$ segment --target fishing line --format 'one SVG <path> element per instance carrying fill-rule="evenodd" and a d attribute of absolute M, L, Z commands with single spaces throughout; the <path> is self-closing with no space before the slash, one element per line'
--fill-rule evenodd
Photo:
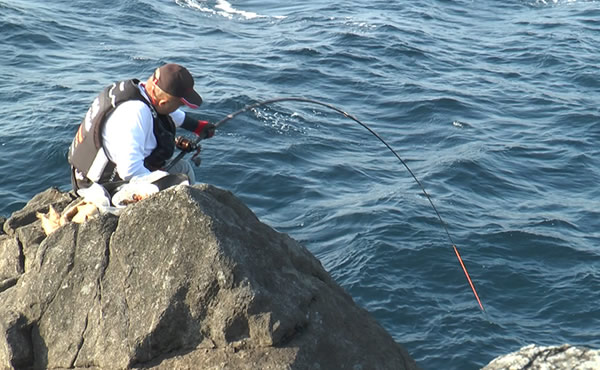
<path fill-rule="evenodd" d="M 306 98 L 298 97 L 278 97 L 248 105 L 237 111 L 230 114 L 215 124 L 217 128 L 228 121 L 241 114 L 255 108 L 279 102 L 288 101 L 296 101 L 319 105 L 333 110 L 354 121 L 366 129 L 387 147 L 402 164 L 419 186 L 423 193 L 425 195 L 436 214 L 451 244 L 460 264 L 478 303 L 481 310 L 485 311 L 473 283 L 456 246 L 443 219 L 434 204 L 431 197 L 427 192 L 422 184 L 406 163 L 390 145 L 380 136 L 373 130 L 354 116 L 330 104 Z M 166 168 L 168 170 L 187 153 L 181 151 Z M 195 142 L 196 145 L 202 138 L 198 137 Z"/>

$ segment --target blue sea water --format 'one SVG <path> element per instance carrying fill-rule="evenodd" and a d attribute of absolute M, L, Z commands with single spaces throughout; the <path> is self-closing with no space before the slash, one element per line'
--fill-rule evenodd
<path fill-rule="evenodd" d="M 552 345 L 567 343 L 600 349 L 600 75 L 597 68 L 600 45 L 600 1 L 537 0 L 474 1 L 421 0 L 402 2 L 353 0 L 342 2 L 307 0 L 302 2 L 198 0 L 52 0 L 0 0 L 0 215 L 7 217 L 48 186 L 70 189 L 67 148 L 91 100 L 107 83 L 126 78 L 147 78 L 156 66 L 173 61 L 189 67 L 205 100 L 200 112 L 213 122 L 246 105 L 281 96 L 297 96 L 327 102 L 355 116 L 379 134 L 400 155 L 429 192 L 463 258 L 486 311 L 481 312 L 445 232 L 431 206 L 410 174 L 385 146 L 360 125 L 324 107 L 296 102 L 284 102 L 251 110 L 220 127 L 215 137 L 203 143 L 203 164 L 195 171 L 199 180 L 230 190 L 245 202 L 262 221 L 300 241 L 319 258 L 331 275 L 401 343 L 424 369 L 480 369 L 495 357 L 529 344 Z"/>

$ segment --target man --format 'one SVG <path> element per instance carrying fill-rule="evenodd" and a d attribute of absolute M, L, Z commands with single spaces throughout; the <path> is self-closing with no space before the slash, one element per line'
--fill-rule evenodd
<path fill-rule="evenodd" d="M 136 79 L 117 82 L 105 88 L 93 102 L 79 128 L 70 148 L 68 158 L 72 168 L 72 184 L 74 190 L 89 187 L 93 182 L 105 185 L 139 176 L 144 176 L 156 170 L 162 169 L 174 153 L 176 128 L 181 127 L 203 138 L 211 138 L 214 134 L 215 126 L 208 122 L 194 118 L 179 109 L 184 105 L 196 109 L 202 102 L 202 98 L 194 89 L 194 80 L 188 70 L 180 65 L 171 63 L 160 66 L 145 84 Z M 187 175 L 191 185 L 195 180 L 193 169 L 188 161 L 180 161 L 168 171 Z"/>

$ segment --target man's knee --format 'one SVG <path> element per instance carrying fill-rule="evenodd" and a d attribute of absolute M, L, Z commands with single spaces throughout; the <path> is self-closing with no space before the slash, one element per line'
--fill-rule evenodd
<path fill-rule="evenodd" d="M 195 182 L 195 175 L 193 167 L 189 161 L 185 160 L 180 160 L 174 165 L 170 168 L 168 172 L 173 174 L 177 173 L 181 173 L 187 175 L 189 179 L 190 185 L 193 185 Z"/>

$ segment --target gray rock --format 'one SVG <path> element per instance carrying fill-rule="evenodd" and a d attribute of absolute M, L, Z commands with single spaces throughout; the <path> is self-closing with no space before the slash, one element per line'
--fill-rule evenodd
<path fill-rule="evenodd" d="M 24 208 L 13 213 L 9 219 L 5 220 L 2 226 L 5 233 L 9 235 L 13 235 L 15 230 L 20 227 L 31 224 L 37 220 L 36 213 L 38 212 L 47 213 L 50 205 L 53 205 L 58 212 L 61 212 L 76 196 L 72 193 L 65 193 L 61 192 L 56 188 L 51 188 L 36 195 L 26 204 Z"/>
<path fill-rule="evenodd" d="M 11 238 L 5 235 L 0 235 L 0 292 L 1 292 L 14 285 L 19 277 L 24 273 L 24 267 L 22 249 L 16 238 Z"/>
<path fill-rule="evenodd" d="M 366 311 L 358 307 L 344 290 L 334 282 L 316 258 L 296 241 L 260 222 L 250 210 L 229 192 L 205 184 L 194 187 L 182 186 L 163 191 L 126 208 L 119 217 L 108 215 L 97 217 L 83 224 L 67 224 L 45 238 L 39 238 L 40 223 L 27 215 L 57 202 L 63 209 L 73 200 L 71 194 L 58 194 L 51 189 L 10 218 L 4 228 L 8 235 L 0 238 L 0 246 L 11 250 L 14 267 L 3 267 L 16 281 L 0 292 L 0 368 L 151 368 L 162 369 L 185 368 L 212 369 L 417 369 L 414 360 Z"/>
<path fill-rule="evenodd" d="M 594 350 L 582 347 L 576 347 L 566 344 L 559 346 L 553 346 L 543 347 L 532 344 L 522 348 L 518 351 L 496 358 L 481 370 L 566 370 L 589 370 L 600 369 L 600 350 Z"/>
<path fill-rule="evenodd" d="M 5 340 L 0 340 L 0 363 L 2 367 L 6 369 L 13 368 L 27 368 L 33 365 L 33 357 L 31 339 L 29 332 L 29 328 L 24 317 L 14 312 L 8 311 L 4 311 L 0 324 L 0 338 L 5 338 Z"/>

